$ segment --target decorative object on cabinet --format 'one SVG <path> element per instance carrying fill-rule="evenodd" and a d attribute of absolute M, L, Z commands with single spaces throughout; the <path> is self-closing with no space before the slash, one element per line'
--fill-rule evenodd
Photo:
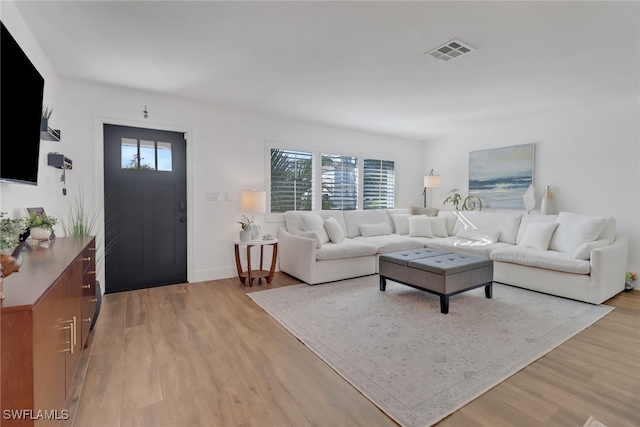
<path fill-rule="evenodd" d="M 427 207 L 426 201 L 426 197 L 427 189 L 429 189 L 430 195 L 430 205 L 431 203 L 431 188 L 436 188 L 441 186 L 441 179 L 440 175 L 433 175 L 433 169 L 431 169 L 430 174 L 424 177 L 423 201 L 423 207 Z"/>
<path fill-rule="evenodd" d="M 533 182 L 534 149 L 536 144 L 525 144 L 521 145 L 475 151 L 469 152 L 469 194 L 480 197 L 488 209 L 524 209 L 523 196 L 527 189 Z"/>
<path fill-rule="evenodd" d="M 50 216 L 45 213 L 43 208 L 39 207 L 37 208 L 27 208 L 27 215 L 25 218 L 24 223 L 27 228 L 32 239 L 38 241 L 50 240 L 51 238 L 55 238 L 55 234 L 53 232 L 53 226 L 58 222 L 57 218 Z"/>
<path fill-rule="evenodd" d="M 535 193 L 533 185 L 531 184 L 526 191 L 523 196 L 523 201 L 528 215 L 535 208 L 536 202 L 535 197 Z"/>
<path fill-rule="evenodd" d="M 117 235 L 110 235 L 107 243 L 104 237 L 104 229 L 100 220 L 104 210 L 104 203 L 97 202 L 92 198 L 87 198 L 83 189 L 78 189 L 75 194 L 69 202 L 66 217 L 61 217 L 60 222 L 63 232 L 66 236 L 81 237 L 95 236 L 96 242 L 92 251 L 93 262 L 96 273 L 96 279 L 102 265 L 102 260 L 111 247 L 124 237 L 124 233 Z M 99 315 L 101 306 L 102 288 L 99 281 L 95 279 L 95 296 L 91 298 L 95 301 L 95 311 L 89 330 L 92 330 Z M 109 195 L 105 195 L 105 200 L 109 200 Z M 112 217 L 107 220 L 115 220 L 118 218 Z"/>
<path fill-rule="evenodd" d="M 60 141 L 61 135 L 61 131 L 59 130 L 50 128 L 48 122 L 53 112 L 53 109 L 49 109 L 46 105 L 42 112 L 40 131 L 40 138 L 43 140 L 56 141 Z"/>
<path fill-rule="evenodd" d="M 24 229 L 24 218 L 15 219 L 9 218 L 7 212 L 0 212 L 0 252 L 9 249 L 14 248 L 19 241 L 20 234 Z"/>
<path fill-rule="evenodd" d="M 251 223 L 250 228 L 252 232 L 251 235 L 251 240 L 255 240 L 258 239 L 261 231 L 260 225 L 255 222 L 254 215 L 256 213 L 264 213 L 266 208 L 266 191 L 249 190 L 242 191 L 241 196 L 241 211 L 251 213 Z"/>
<path fill-rule="evenodd" d="M 5 253 L 4 252 L 0 253 L 0 300 L 5 298 L 3 291 L 4 286 L 3 285 L 4 279 L 14 273 L 19 271 L 19 270 L 22 265 L 22 255 L 23 249 L 26 243 L 20 242 L 15 248 L 11 254 Z"/>
<path fill-rule="evenodd" d="M 541 215 L 554 215 L 554 198 L 550 188 L 550 186 L 546 186 L 545 191 L 541 203 Z"/>

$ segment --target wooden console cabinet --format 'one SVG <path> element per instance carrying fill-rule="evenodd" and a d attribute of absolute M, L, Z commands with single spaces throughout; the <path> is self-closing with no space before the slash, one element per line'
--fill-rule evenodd
<path fill-rule="evenodd" d="M 0 359 L 1 385 L 0 395 L 1 401 L 0 426 L 56 426 L 65 416 L 63 409 L 82 349 L 86 346 L 90 324 L 96 308 L 95 287 L 95 239 L 91 237 L 62 237 L 29 248 L 23 255 L 23 264 L 19 272 L 5 279 L 4 286 L 5 299 L 0 303 L 1 334 Z"/>

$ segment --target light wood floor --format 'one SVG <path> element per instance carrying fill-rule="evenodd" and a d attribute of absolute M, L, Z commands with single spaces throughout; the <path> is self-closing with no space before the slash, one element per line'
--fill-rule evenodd
<path fill-rule="evenodd" d="M 397 426 L 394 422 L 343 379 L 247 297 L 246 292 L 300 283 L 278 272 L 271 285 L 244 287 L 237 278 L 105 295 L 96 327 L 90 337 L 90 347 L 84 351 L 71 398 L 67 403 L 73 417 L 66 424 L 78 427 L 109 426 Z M 437 426 L 582 426 L 591 415 L 609 427 L 640 426 L 640 292 L 621 293 L 607 303 L 616 307 L 609 315 L 442 421 Z"/>

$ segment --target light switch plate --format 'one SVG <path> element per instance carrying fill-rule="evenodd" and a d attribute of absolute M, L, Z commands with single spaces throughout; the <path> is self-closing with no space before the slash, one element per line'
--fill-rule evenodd
<path fill-rule="evenodd" d="M 207 201 L 220 201 L 221 199 L 221 193 L 219 192 L 207 192 Z"/>

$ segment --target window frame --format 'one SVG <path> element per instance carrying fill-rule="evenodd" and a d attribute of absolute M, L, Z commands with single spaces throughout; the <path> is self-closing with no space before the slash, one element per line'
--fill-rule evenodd
<path fill-rule="evenodd" d="M 284 213 L 276 212 L 271 212 L 271 149 L 279 149 L 312 153 L 312 169 L 313 179 L 312 186 L 313 198 L 311 211 L 321 209 L 322 205 L 322 155 L 348 156 L 357 158 L 357 206 L 356 210 L 364 210 L 364 159 L 370 160 L 389 161 L 394 162 L 394 184 L 393 195 L 394 209 L 396 200 L 397 188 L 397 160 L 395 155 L 387 153 L 359 151 L 351 151 L 335 150 L 330 148 L 298 144 L 285 143 L 273 140 L 265 139 L 265 190 L 267 191 L 265 221 L 268 222 L 285 222 Z"/>

